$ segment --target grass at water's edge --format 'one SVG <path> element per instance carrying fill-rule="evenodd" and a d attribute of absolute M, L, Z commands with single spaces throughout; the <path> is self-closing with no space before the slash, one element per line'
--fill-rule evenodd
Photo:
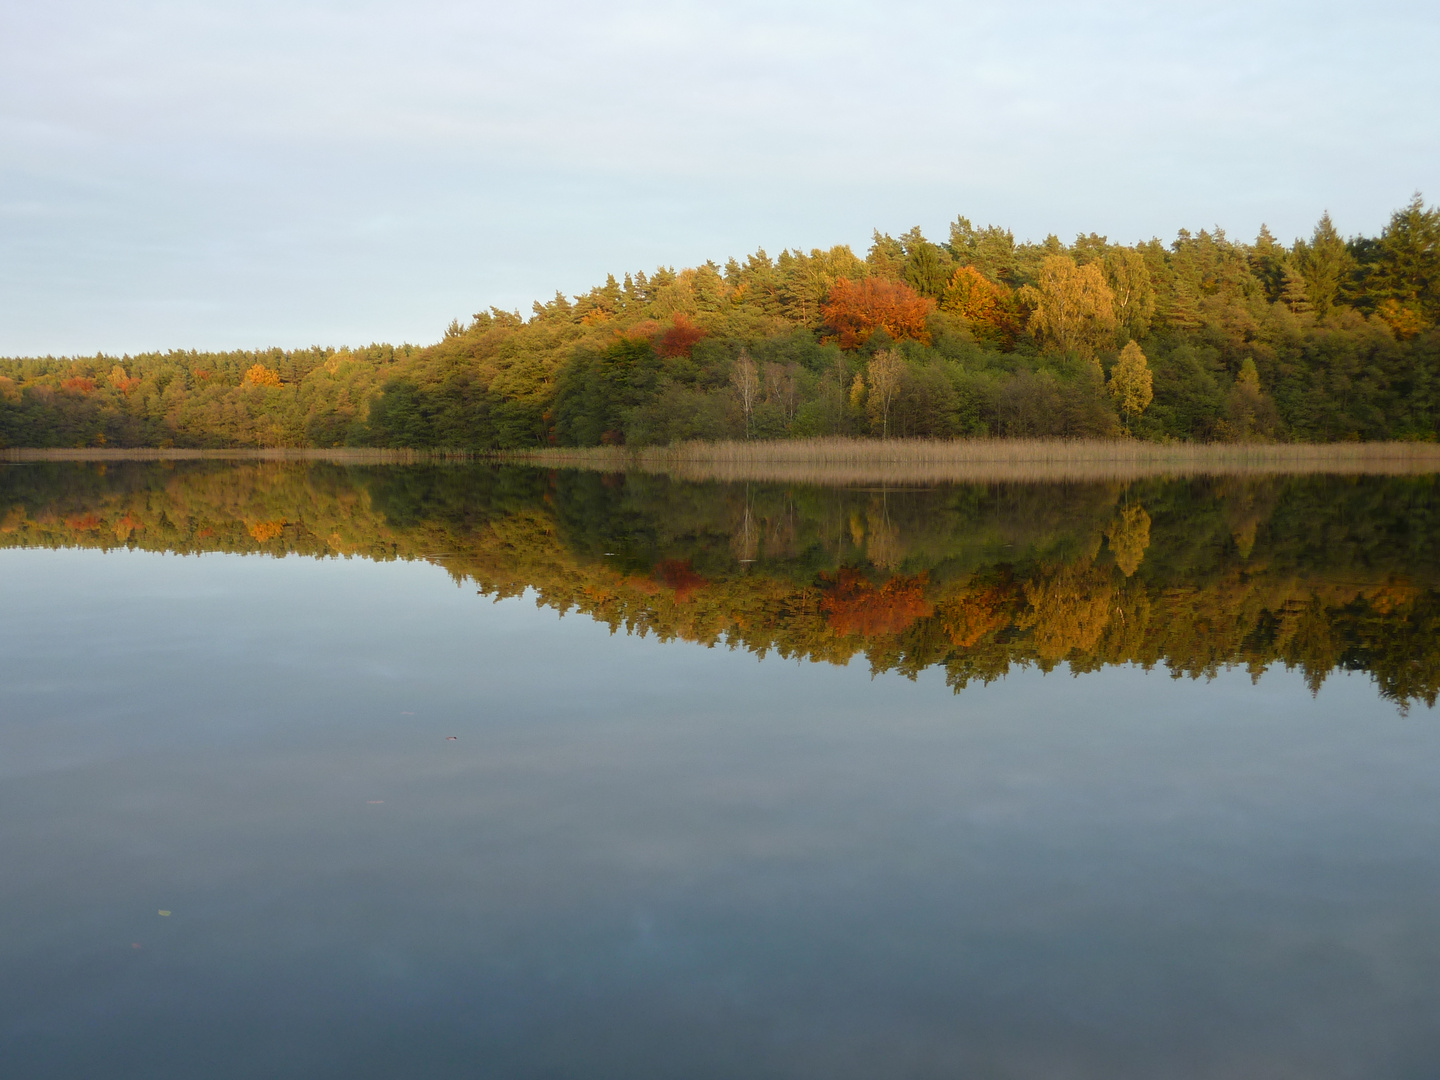
<path fill-rule="evenodd" d="M 834 437 L 776 441 L 693 442 L 661 447 L 550 448 L 482 453 L 459 451 L 362 448 L 322 449 L 0 449 L 0 461 L 236 460 L 321 461 L 343 464 L 402 464 L 486 460 L 559 468 L 661 473 L 687 480 L 742 481 L 835 484 L 1056 480 L 1122 480 L 1152 476 L 1312 473 L 1351 474 L 1418 474 L 1440 472 L 1440 444 L 1413 442 L 1306 444 L 1159 444 L 1128 440 L 1001 439 L 942 440 L 885 440 Z"/>
<path fill-rule="evenodd" d="M 634 470 L 662 473 L 689 480 L 760 481 L 835 484 L 894 482 L 931 483 L 996 480 L 1128 479 L 1159 475 L 1301 473 L 1396 474 L 1440 472 L 1440 444 L 1408 442 L 1316 444 L 1159 444 L 1125 440 L 999 439 L 951 440 L 885 440 L 842 438 L 817 438 L 767 442 L 686 443 L 665 447 L 551 448 L 505 454 L 506 459 L 553 467 L 573 467 L 613 471 Z"/>

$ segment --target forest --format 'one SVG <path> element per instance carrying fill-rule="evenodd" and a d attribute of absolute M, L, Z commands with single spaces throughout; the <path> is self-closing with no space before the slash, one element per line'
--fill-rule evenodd
<path fill-rule="evenodd" d="M 1000 484 L 869 490 L 774 484 L 684 484 L 658 476 L 487 466 L 348 467 L 297 463 L 106 463 L 0 465 L 0 547 L 68 547 L 429 560 L 488 597 L 532 596 L 539 605 L 586 614 L 616 630 L 842 665 L 862 655 L 874 671 L 918 672 L 939 665 L 956 691 L 1024 666 L 1088 671 L 1110 664 L 1165 665 L 1177 676 L 1205 677 L 1230 664 L 1259 675 L 1276 663 L 1298 669 L 1316 689 L 1336 670 L 1364 671 L 1396 705 L 1434 704 L 1440 690 L 1440 482 L 1433 476 L 1355 479 L 1321 476 L 1142 481 L 1135 483 Z"/>
<path fill-rule="evenodd" d="M 1435 440 L 1440 426 L 1440 212 L 1417 195 L 1374 237 L 1344 237 L 1326 214 L 1309 236 L 1285 245 L 1265 229 L 1250 243 L 1236 242 L 1218 228 L 1125 246 L 1095 234 L 1017 243 L 1011 231 L 956 218 L 945 240 L 929 240 L 917 227 L 897 237 L 877 233 L 863 258 L 846 246 L 754 255 L 682 270 L 625 273 L 582 295 L 535 303 L 529 315 L 493 308 L 453 322 L 436 345 L 0 359 L 0 447 L 392 447 L 484 451 L 548 446 L 653 445 L 696 439 L 774 439 L 822 435 L 943 438 L 1028 436 L 1113 437 L 1196 442 Z"/>

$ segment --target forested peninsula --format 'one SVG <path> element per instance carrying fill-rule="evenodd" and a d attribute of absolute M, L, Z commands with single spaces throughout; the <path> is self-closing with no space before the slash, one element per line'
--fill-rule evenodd
<path fill-rule="evenodd" d="M 1235 242 L 1220 229 L 1124 246 L 1094 234 L 1018 244 L 1010 231 L 957 218 L 943 243 L 911 230 L 898 237 L 877 233 L 863 259 L 848 246 L 754 254 L 743 260 L 611 277 L 584 295 L 534 303 L 530 317 L 493 308 L 452 324 L 436 345 L 0 359 L 0 447 L 379 447 L 484 451 L 556 446 L 653 445 L 696 439 L 777 439 L 831 435 L 898 437 L 1115 437 L 1194 442 L 1435 440 L 1440 431 L 1440 211 L 1416 196 L 1374 237 L 1343 237 L 1326 214 L 1308 237 L 1286 246 L 1263 228 L 1253 243 Z"/>

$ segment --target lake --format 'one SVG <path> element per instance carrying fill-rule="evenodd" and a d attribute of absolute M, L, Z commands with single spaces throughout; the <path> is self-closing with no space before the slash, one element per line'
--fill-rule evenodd
<path fill-rule="evenodd" d="M 0 1060 L 14 1077 L 997 1077 L 1012 1078 L 1431 1077 L 1440 1054 L 1440 486 L 1435 477 L 1287 476 L 825 488 L 512 467 L 200 461 L 0 464 Z"/>

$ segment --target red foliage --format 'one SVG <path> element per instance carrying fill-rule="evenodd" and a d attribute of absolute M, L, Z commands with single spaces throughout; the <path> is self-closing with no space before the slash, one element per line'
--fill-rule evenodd
<path fill-rule="evenodd" d="M 877 329 L 884 328 L 893 339 L 909 338 L 930 344 L 930 336 L 926 328 L 926 318 L 936 305 L 932 299 L 921 296 L 904 283 L 877 278 L 866 278 L 856 282 L 840 277 L 831 288 L 823 310 L 827 322 L 836 331 L 841 347 L 847 349 L 855 348 L 865 343 Z"/>
<path fill-rule="evenodd" d="M 831 630 L 839 636 L 857 635 L 866 638 L 899 634 L 919 619 L 932 615 L 935 608 L 925 599 L 926 573 L 913 577 L 895 576 L 878 588 L 856 569 L 841 569 L 827 589 L 821 605 Z"/>
<path fill-rule="evenodd" d="M 67 392 L 83 395 L 87 395 L 94 392 L 96 385 L 94 380 L 88 377 L 74 376 L 61 381 L 61 389 Z"/>
<path fill-rule="evenodd" d="M 667 560 L 657 564 L 652 576 L 662 584 L 674 590 L 676 601 L 682 603 L 688 602 L 696 591 L 708 584 L 707 580 L 694 571 L 688 560 Z"/>
<path fill-rule="evenodd" d="M 693 323 L 686 316 L 677 313 L 673 318 L 672 325 L 661 335 L 656 347 L 660 357 L 671 357 L 690 356 L 693 346 L 706 335 L 706 331 Z"/>

